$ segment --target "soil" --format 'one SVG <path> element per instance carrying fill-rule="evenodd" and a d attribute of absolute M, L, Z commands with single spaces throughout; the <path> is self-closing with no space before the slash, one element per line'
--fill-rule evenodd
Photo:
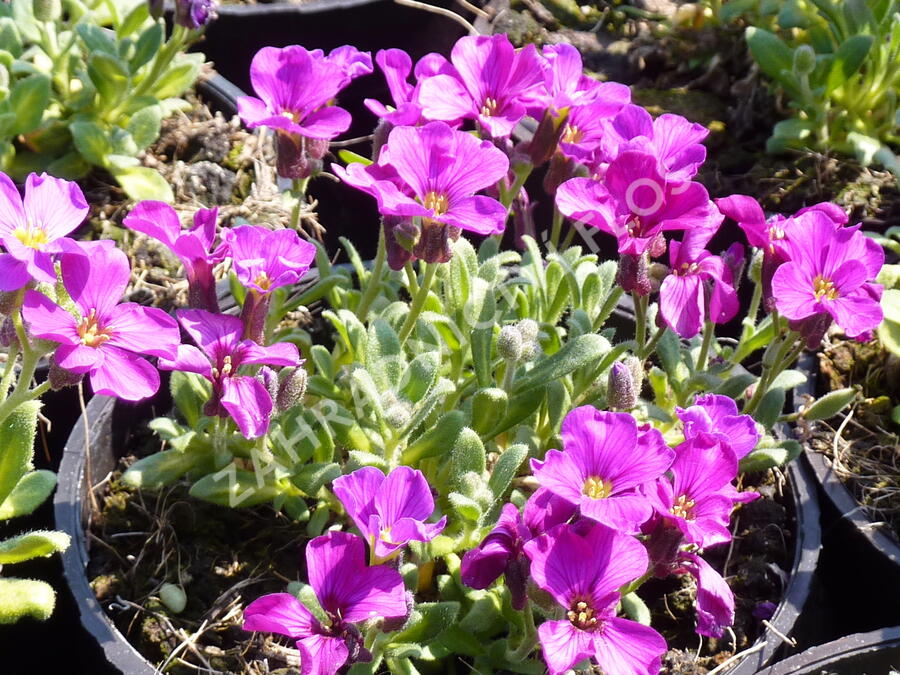
<path fill-rule="evenodd" d="M 112 476 L 90 534 L 91 556 L 88 574 L 99 600 L 121 631 L 149 661 L 160 665 L 177 650 L 169 673 L 192 673 L 197 666 L 230 673 L 275 673 L 286 667 L 295 673 L 299 657 L 291 641 L 277 636 L 243 633 L 241 609 L 261 594 L 284 591 L 291 581 L 306 580 L 303 551 L 309 536 L 305 523 L 295 523 L 267 506 L 232 510 L 192 499 L 184 483 L 158 493 L 135 491 L 119 483 L 120 472 Z M 761 608 L 780 602 L 792 563 L 794 521 L 787 506 L 791 493 L 784 493 L 772 474 L 745 477 L 744 489 L 753 489 L 766 496 L 739 509 L 733 521 L 734 545 L 710 549 L 704 557 L 727 578 L 737 596 L 735 627 L 720 640 L 702 639 L 694 632 L 696 588 L 688 575 L 648 583 L 639 591 L 653 613 L 653 623 L 672 647 L 665 657 L 663 672 L 668 675 L 703 675 L 735 653 L 749 647 L 762 632 Z M 160 602 L 159 591 L 163 583 L 180 584 L 187 596 L 187 607 L 176 615 Z M 148 437 L 130 446 L 155 450 L 156 442 Z M 137 458 L 131 455 L 121 461 L 122 470 Z"/>
<path fill-rule="evenodd" d="M 828 455 L 837 475 L 866 509 L 872 521 L 888 524 L 882 529 L 900 543 L 900 430 L 891 420 L 891 410 L 900 403 L 900 359 L 888 353 L 876 339 L 867 343 L 844 340 L 834 341 L 819 354 L 819 379 L 817 386 L 820 394 L 830 390 L 853 386 L 860 387 L 860 395 L 849 414 L 842 414 L 808 429 L 808 442 L 813 450 Z"/>

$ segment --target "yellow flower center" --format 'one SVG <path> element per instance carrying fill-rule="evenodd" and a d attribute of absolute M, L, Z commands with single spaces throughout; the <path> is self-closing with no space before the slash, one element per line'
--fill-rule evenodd
<path fill-rule="evenodd" d="M 269 291 L 272 281 L 265 272 L 261 272 L 254 280 L 254 284 L 262 291 Z"/>
<path fill-rule="evenodd" d="M 108 332 L 100 327 L 97 319 L 95 310 L 91 309 L 89 315 L 83 319 L 77 329 L 82 345 L 94 348 L 98 348 L 112 337 Z"/>
<path fill-rule="evenodd" d="M 567 143 L 579 143 L 583 138 L 583 132 L 575 126 L 568 123 L 562 137 L 562 142 Z"/>
<path fill-rule="evenodd" d="M 440 215 L 446 212 L 449 208 L 449 201 L 446 195 L 440 194 L 434 191 L 429 191 L 425 196 L 423 202 L 425 207 L 434 211 L 436 215 Z"/>
<path fill-rule="evenodd" d="M 685 495 L 680 495 L 671 509 L 671 512 L 674 516 L 685 519 L 692 519 L 692 510 L 695 505 L 695 501 L 689 498 Z"/>
<path fill-rule="evenodd" d="M 582 630 L 588 630 L 596 627 L 598 620 L 594 615 L 594 611 L 583 601 L 578 601 L 567 613 L 567 617 L 574 626 Z"/>
<path fill-rule="evenodd" d="M 391 540 L 391 527 L 387 527 L 382 529 L 379 534 L 379 538 L 383 541 L 390 544 L 396 543 Z"/>
<path fill-rule="evenodd" d="M 612 483 L 597 476 L 592 476 L 587 478 L 583 486 L 582 494 L 594 500 L 606 498 L 612 493 Z"/>
<path fill-rule="evenodd" d="M 497 100 L 491 97 L 487 97 L 484 101 L 481 110 L 481 115 L 488 117 L 495 115 L 499 105 Z"/>
<path fill-rule="evenodd" d="M 680 274 L 684 275 L 691 273 L 696 273 L 699 269 L 699 265 L 696 263 L 691 263 L 685 262 L 680 265 Z"/>
<path fill-rule="evenodd" d="M 36 250 L 40 250 L 42 246 L 48 242 L 49 238 L 46 232 L 42 229 L 34 227 L 27 227 L 25 228 L 18 228 L 12 233 L 24 246 L 32 248 Z"/>
<path fill-rule="evenodd" d="M 813 282 L 814 290 L 814 294 L 817 301 L 820 301 L 824 299 L 835 300 L 839 294 L 832 281 L 824 278 L 820 275 L 817 275 Z"/>

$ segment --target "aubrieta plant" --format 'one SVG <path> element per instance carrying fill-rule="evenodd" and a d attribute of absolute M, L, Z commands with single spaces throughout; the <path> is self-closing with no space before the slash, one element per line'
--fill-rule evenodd
<path fill-rule="evenodd" d="M 189 105 L 179 97 L 195 82 L 204 58 L 200 53 L 184 53 L 214 15 L 213 0 L 177 0 L 173 32 L 166 38 L 161 2 L 82 2 L 78 0 L 18 0 L 0 5 L 0 169 L 20 181 L 31 171 L 44 171 L 70 179 L 83 178 L 93 167 L 108 170 L 130 198 L 173 200 L 171 188 L 155 169 L 141 165 L 137 155 L 158 139 L 162 119 Z"/>
<path fill-rule="evenodd" d="M 245 630 L 283 634 L 297 643 L 302 673 L 412 673 L 421 664 L 463 658 L 478 672 L 560 673 L 594 664 L 610 675 L 657 673 L 667 647 L 639 593 L 649 579 L 688 575 L 696 580 L 696 632 L 719 638 L 734 620 L 735 599 L 726 579 L 703 557 L 706 550 L 731 543 L 731 514 L 758 494 L 740 489 L 740 475 L 784 465 L 801 447 L 774 428 L 781 419 L 829 417 L 851 400 L 854 390 L 835 392 L 791 415 L 783 415 L 786 392 L 804 377 L 790 368 L 802 349 L 815 349 L 833 324 L 853 339 L 866 339 L 881 322 L 879 273 L 884 253 L 833 205 L 821 203 L 791 216 L 766 216 L 753 199 L 738 195 L 714 202 L 694 177 L 705 157 L 705 129 L 673 114 L 654 118 L 631 102 L 628 88 L 584 77 L 579 53 L 568 45 L 515 50 L 504 35 L 461 38 L 448 60 L 432 53 L 416 64 L 396 49 L 375 56 L 390 85 L 393 104 L 367 102 L 380 118 L 372 159 L 344 153 L 352 162 L 330 167 L 344 182 L 373 196 L 383 217 L 376 258 L 365 266 L 350 241 L 343 241 L 351 264 L 341 268 L 295 231 L 247 224 L 217 231 L 215 212 L 199 211 L 188 230 L 164 204 L 143 202 L 124 221 L 167 245 L 185 266 L 190 308 L 175 311 L 186 341 L 179 345 L 173 320 L 114 303 L 114 283 L 95 290 L 91 280 L 118 273 L 113 249 L 93 243 L 105 263 L 85 277 L 79 254 L 55 243 L 58 232 L 27 232 L 28 247 L 60 259 L 56 299 L 33 290 L 24 295 L 24 318 L 35 338 L 57 342 L 56 365 L 89 376 L 96 390 L 136 396 L 156 387 L 142 354 L 154 356 L 170 378 L 177 414 L 150 422 L 169 447 L 131 464 L 124 481 L 148 489 L 187 479 L 193 496 L 231 507 L 271 504 L 307 527 L 306 582 L 255 600 L 245 609 Z M 301 194 L 327 160 L 327 142 L 350 124 L 334 97 L 349 80 L 371 70 L 372 57 L 347 46 L 327 55 L 295 46 L 263 49 L 252 64 L 257 99 L 244 99 L 239 109 L 248 125 L 275 128 L 279 170 Z M 536 169 L 546 167 L 544 187 L 555 206 L 552 222 L 538 239 L 523 185 Z M 752 250 L 748 260 L 740 243 L 721 253 L 708 246 L 726 216 L 741 224 Z M 322 301 L 329 347 L 297 324 L 296 309 Z M 241 315 L 221 314 L 213 289 L 218 274 L 228 274 Z M 526 116 L 538 122 L 534 137 L 520 141 L 513 132 Z M 741 314 L 738 338 L 721 340 L 715 330 Z M 618 259 L 600 260 L 594 237 L 609 237 Z M 740 283 L 754 284 L 750 305 L 743 313 L 736 294 Z M 521 250 L 502 249 L 501 237 L 512 222 Z M 25 235 L 3 239 L 12 256 Z M 483 237 L 477 249 L 462 231 Z"/>

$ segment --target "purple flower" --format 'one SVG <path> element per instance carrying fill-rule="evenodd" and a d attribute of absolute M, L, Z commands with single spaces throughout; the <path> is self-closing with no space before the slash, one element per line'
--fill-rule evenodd
<path fill-rule="evenodd" d="M 430 487 L 422 472 L 401 465 L 385 476 L 379 469 L 372 467 L 363 467 L 349 474 L 336 478 L 333 482 L 333 490 L 344 506 L 352 520 L 380 559 L 390 558 L 410 541 L 429 542 L 442 531 L 446 524 L 446 515 L 434 524 L 424 522 L 432 515 L 435 507 Z"/>
<path fill-rule="evenodd" d="M 692 246 L 686 238 L 685 242 L 671 241 L 669 245 L 671 272 L 663 281 L 660 287 L 659 304 L 660 316 L 664 323 L 683 338 L 691 338 L 700 332 L 706 319 L 718 324 L 729 322 L 735 315 L 739 307 L 732 271 L 719 256 L 714 256 L 700 246 Z"/>
<path fill-rule="evenodd" d="M 350 128 L 351 117 L 348 111 L 330 104 L 338 93 L 353 77 L 372 71 L 371 58 L 350 47 L 338 48 L 327 58 L 319 51 L 309 52 L 301 46 L 294 45 L 282 48 L 264 47 L 252 59 L 250 72 L 251 80 L 255 93 L 261 98 L 243 97 L 238 98 L 238 113 L 249 129 L 264 126 L 276 129 L 278 149 L 278 174 L 290 178 L 306 178 L 316 170 L 328 147 L 328 141 Z"/>
<path fill-rule="evenodd" d="M 365 544 L 359 537 L 343 532 L 331 532 L 313 539 L 307 546 L 306 557 L 309 581 L 330 623 L 324 625 L 293 595 L 286 593 L 269 594 L 256 599 L 244 609 L 244 630 L 271 632 L 285 635 L 295 640 L 300 651 L 302 675 L 334 675 L 348 662 L 369 660 L 371 656 L 363 646 L 362 636 L 354 624 L 377 618 L 404 618 L 407 614 L 406 596 L 402 579 L 398 572 L 385 566 L 367 567 L 365 563 Z"/>
<path fill-rule="evenodd" d="M 417 87 L 407 82 L 412 69 L 412 60 L 405 51 L 398 49 L 389 49 L 379 51 L 374 59 L 384 74 L 395 107 L 391 108 L 374 99 L 365 99 L 364 103 L 369 110 L 379 117 L 395 126 L 408 125 L 414 125 L 419 121 L 422 111 L 421 105 L 417 101 Z"/>
<path fill-rule="evenodd" d="M 242 310 L 242 318 L 245 328 L 244 337 L 254 340 L 262 344 L 270 294 L 277 288 L 297 283 L 307 272 L 315 259 L 316 246 L 300 238 L 296 231 L 288 229 L 271 230 L 262 226 L 243 225 L 223 232 L 223 249 L 231 256 L 233 267 L 238 279 L 248 290 Z"/>
<path fill-rule="evenodd" d="M 211 251 L 216 231 L 217 209 L 200 209 L 194 214 L 194 226 L 183 231 L 178 215 L 170 205 L 157 201 L 142 201 L 135 206 L 123 221 L 126 226 L 164 243 L 179 259 L 184 267 L 189 286 L 189 306 L 213 312 L 218 311 L 218 304 L 212 268 L 224 258 L 224 250 Z"/>
<path fill-rule="evenodd" d="M 529 577 L 529 562 L 524 553 L 524 545 L 534 537 L 547 531 L 552 527 L 565 522 L 574 515 L 575 507 L 546 489 L 540 488 L 526 503 L 523 516 L 514 504 L 504 504 L 498 523 L 477 547 L 465 553 L 461 565 L 461 580 L 468 586 L 475 589 L 486 589 L 502 575 L 510 591 L 512 606 L 518 610 L 523 609 L 527 601 L 526 584 Z"/>
<path fill-rule="evenodd" d="M 421 127 L 398 127 L 392 130 L 376 164 L 365 167 L 359 163 L 353 163 L 344 169 L 336 165 L 332 168 L 343 180 L 375 197 L 382 215 L 422 219 L 421 232 L 412 249 L 416 256 L 430 262 L 443 262 L 449 257 L 446 248 L 447 238 L 462 229 L 482 234 L 494 234 L 504 231 L 507 209 L 494 199 L 473 193 L 495 184 L 507 174 L 509 163 L 505 154 L 487 141 L 480 141 L 470 134 L 452 129 L 444 122 L 433 122 Z"/>
<path fill-rule="evenodd" d="M 224 417 L 230 414 L 245 438 L 256 438 L 266 433 L 273 406 L 271 396 L 261 381 L 251 375 L 238 375 L 238 369 L 245 364 L 264 364 L 280 366 L 298 366 L 301 362 L 295 344 L 284 342 L 265 347 L 251 340 L 242 339 L 243 327 L 241 320 L 236 317 L 193 309 L 177 311 L 179 323 L 200 348 L 190 345 L 179 345 L 177 354 L 160 360 L 159 367 L 165 370 L 176 370 L 201 374 L 212 383 L 212 397 L 205 410 L 206 414 Z"/>
<path fill-rule="evenodd" d="M 561 432 L 565 451 L 549 450 L 544 461 L 530 460 L 534 475 L 542 486 L 579 508 L 582 516 L 629 533 L 634 533 L 651 515 L 652 509 L 646 498 L 635 489 L 658 478 L 670 467 L 675 453 L 666 445 L 660 432 L 647 425 L 639 428 L 633 416 L 627 413 L 601 412 L 591 406 L 582 406 L 571 411 L 563 421 Z"/>
<path fill-rule="evenodd" d="M 602 146 L 608 132 L 608 118 L 615 113 L 615 106 L 606 101 L 598 101 L 591 103 L 572 107 L 566 120 L 559 142 L 559 148 L 563 155 L 577 162 L 587 165 L 593 165 L 595 154 Z"/>
<path fill-rule="evenodd" d="M 653 488 L 647 490 L 648 497 L 657 512 L 681 531 L 687 541 L 702 549 L 731 540 L 731 532 L 727 529 L 734 503 L 726 491 L 737 474 L 737 460 L 732 449 L 715 436 L 701 433 L 678 446 L 675 459 L 671 467 L 672 479 L 660 478 Z"/>
<path fill-rule="evenodd" d="M 695 553 L 681 552 L 677 564 L 677 573 L 690 573 L 697 580 L 697 594 L 696 599 L 697 621 L 696 632 L 701 635 L 718 638 L 722 636 L 725 629 L 734 623 L 735 613 L 735 602 L 733 593 L 724 578 L 701 557 Z"/>
<path fill-rule="evenodd" d="M 55 178 L 44 173 L 39 176 L 33 173 L 27 177 L 24 201 L 11 179 L 0 171 L 0 241 L 8 253 L 0 254 L 0 291 L 13 291 L 21 288 L 32 279 L 40 282 L 55 283 L 57 278 L 54 266 L 54 256 L 62 251 L 62 239 L 84 221 L 89 209 L 82 192 L 76 183 Z"/>
<path fill-rule="evenodd" d="M 568 107 L 578 107 L 600 103 L 605 107 L 593 108 L 601 118 L 613 117 L 631 100 L 630 87 L 614 82 L 600 82 L 584 74 L 583 64 L 580 52 L 570 44 L 561 43 L 554 45 L 545 45 L 542 50 L 543 59 L 541 63 L 546 87 L 542 93 L 539 89 L 538 94 L 547 94 L 541 98 L 542 107 L 548 109 L 552 114 Z M 536 118 L 540 118 L 542 109 L 529 109 L 529 113 Z"/>
<path fill-rule="evenodd" d="M 751 415 L 739 414 L 734 400 L 727 396 L 712 394 L 705 394 L 696 396 L 693 405 L 684 409 L 676 407 L 676 413 L 684 428 L 684 436 L 688 441 L 702 434 L 711 434 L 730 447 L 737 459 L 741 459 L 754 449 L 761 436 Z"/>
<path fill-rule="evenodd" d="M 557 191 L 556 203 L 561 212 L 567 216 L 584 222 L 616 237 L 619 253 L 639 256 L 651 249 L 658 235 L 665 231 L 702 229 L 714 231 L 722 221 L 722 217 L 710 200 L 704 186 L 694 182 L 671 183 L 661 174 L 657 158 L 644 152 L 625 151 L 611 162 L 602 183 L 588 178 L 574 178 L 562 184 Z"/>
<path fill-rule="evenodd" d="M 85 250 L 79 251 L 72 243 L 72 249 L 62 255 L 60 264 L 63 283 L 78 312 L 77 318 L 39 292 L 26 291 L 22 311 L 32 336 L 60 343 L 54 354 L 55 364 L 73 373 L 89 373 L 93 393 L 115 396 L 128 400 L 139 400 L 154 394 L 160 385 L 157 369 L 138 355 L 147 355 L 170 358 L 175 355 L 180 338 L 176 322 L 160 309 L 143 307 L 133 303 L 118 304 L 129 282 L 130 272 L 127 256 L 121 251 L 99 242 L 83 246 Z"/>
<path fill-rule="evenodd" d="M 439 74 L 424 80 L 421 84 L 419 100 L 426 119 L 453 122 L 464 119 L 475 119 L 490 136 L 496 138 L 507 138 L 526 113 L 526 106 L 541 95 L 544 81 L 540 58 L 533 44 L 517 51 L 504 33 L 491 36 L 467 36 L 458 40 L 451 53 L 451 61 L 456 70 L 455 74 Z"/>
<path fill-rule="evenodd" d="M 779 266 L 772 277 L 772 288 L 775 305 L 779 312 L 791 320 L 793 329 L 801 329 L 800 322 L 824 320 L 826 326 L 833 319 L 851 339 L 872 330 L 880 324 L 883 318 L 883 312 L 879 302 L 882 286 L 873 282 L 884 261 L 883 249 L 867 238 L 856 228 L 836 229 L 830 220 L 819 218 L 803 228 L 796 228 L 789 241 L 790 261 Z M 812 349 L 821 339 L 824 329 L 813 339 L 808 338 L 807 343 Z"/>
<path fill-rule="evenodd" d="M 175 5 L 175 23 L 188 29 L 193 30 L 200 29 L 217 17 L 216 10 L 217 3 L 213 0 L 176 0 Z"/>
<path fill-rule="evenodd" d="M 568 525 L 559 525 L 543 535 L 525 544 L 525 551 L 531 562 L 532 577 L 537 585 L 552 596 L 566 611 L 566 619 L 545 621 L 538 630 L 544 657 L 551 675 L 557 675 L 571 668 L 584 659 L 592 658 L 604 672 L 654 675 L 659 671 L 662 655 L 666 649 L 665 640 L 652 628 L 616 616 L 616 606 L 620 599 L 619 588 L 643 575 L 649 565 L 646 550 L 636 539 L 600 525 L 595 525 L 582 537 Z"/>

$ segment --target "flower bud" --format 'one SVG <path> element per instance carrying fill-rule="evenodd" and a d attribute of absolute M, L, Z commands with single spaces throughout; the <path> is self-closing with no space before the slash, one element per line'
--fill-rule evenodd
<path fill-rule="evenodd" d="M 793 55 L 793 71 L 798 77 L 810 75 L 814 70 L 816 66 L 816 57 L 814 49 L 810 45 L 802 44 L 795 49 Z"/>
<path fill-rule="evenodd" d="M 666 252 L 667 244 L 665 237 L 661 231 L 652 240 L 648 250 L 649 256 L 652 258 L 660 257 Z"/>
<path fill-rule="evenodd" d="M 328 139 L 313 139 L 281 132 L 277 132 L 276 137 L 277 156 L 276 161 L 276 172 L 282 177 L 292 179 L 300 179 L 307 178 L 320 172 L 322 168 L 322 158 L 328 150 Z"/>
<path fill-rule="evenodd" d="M 537 321 L 530 318 L 526 318 L 519 321 L 516 326 L 524 341 L 530 341 L 537 340 L 539 336 L 540 327 Z"/>
<path fill-rule="evenodd" d="M 732 285 L 735 290 L 738 290 L 742 277 L 745 264 L 745 257 L 743 245 L 738 242 L 734 242 L 721 256 L 725 266 L 732 272 Z"/>
<path fill-rule="evenodd" d="M 384 229 L 388 266 L 395 271 L 401 270 L 407 262 L 413 259 L 412 252 L 418 241 L 420 234 L 420 230 L 409 217 L 385 215 L 382 220 L 382 225 Z"/>
<path fill-rule="evenodd" d="M 257 379 L 261 382 L 268 392 L 273 403 L 275 402 L 278 392 L 278 375 L 274 370 L 267 366 L 262 366 L 256 376 Z"/>
<path fill-rule="evenodd" d="M 279 413 L 290 409 L 300 403 L 304 396 L 306 391 L 308 379 L 307 371 L 303 367 L 300 366 L 292 368 L 286 368 L 282 371 L 279 385 L 276 396 L 272 398 Z"/>
<path fill-rule="evenodd" d="M 9 348 L 13 345 L 18 344 L 18 337 L 16 333 L 14 325 L 10 317 L 6 317 L 0 323 L 0 346 L 7 348 Z"/>
<path fill-rule="evenodd" d="M 627 292 L 634 292 L 640 295 L 648 295 L 652 288 L 648 273 L 648 259 L 646 254 L 639 255 L 627 254 L 621 254 L 616 277 L 616 282 Z"/>
<path fill-rule="evenodd" d="M 635 356 L 631 355 L 624 359 L 623 361 L 630 371 L 635 390 L 635 395 L 639 397 L 642 388 L 645 374 L 643 361 Z"/>
<path fill-rule="evenodd" d="M 62 11 L 60 0 L 33 0 L 33 13 L 36 20 L 42 22 L 53 22 L 60 18 Z"/>
<path fill-rule="evenodd" d="M 423 218 L 420 237 L 413 249 L 413 254 L 418 258 L 428 263 L 447 263 L 452 257 L 452 248 L 451 244 L 457 240 L 461 234 L 461 229 L 429 218 Z"/>
<path fill-rule="evenodd" d="M 176 0 L 175 7 L 175 23 L 191 30 L 196 30 L 206 25 L 216 17 L 216 3 L 212 0 Z"/>
<path fill-rule="evenodd" d="M 158 20 L 163 14 L 164 10 L 164 0 L 148 0 L 148 6 L 149 12 L 151 16 L 154 20 Z"/>
<path fill-rule="evenodd" d="M 523 341 L 521 333 L 515 325 L 505 325 L 500 331 L 497 342 L 497 348 L 498 352 L 502 358 L 508 361 L 515 362 L 519 360 L 522 354 Z"/>
<path fill-rule="evenodd" d="M 561 184 L 574 176 L 575 169 L 576 165 L 574 161 L 566 157 L 560 153 L 556 153 L 552 157 L 546 174 L 543 182 L 543 186 L 548 195 L 555 196 L 557 189 Z"/>
<path fill-rule="evenodd" d="M 20 298 L 18 292 L 0 292 L 0 314 L 9 317 L 18 309 L 18 305 Z"/>
<path fill-rule="evenodd" d="M 549 108 L 539 123 L 528 147 L 530 158 L 534 166 L 539 166 L 551 159 L 558 145 L 561 136 L 566 126 L 569 111 L 567 107 L 555 114 Z"/>
<path fill-rule="evenodd" d="M 59 366 L 54 355 L 50 356 L 49 363 L 48 380 L 53 391 L 57 391 L 70 386 L 76 386 L 84 377 L 83 373 L 75 373 Z"/>
<path fill-rule="evenodd" d="M 385 409 L 385 423 L 390 427 L 394 429 L 400 429 L 406 426 L 411 418 L 411 412 L 410 407 L 406 402 L 399 401 Z"/>
<path fill-rule="evenodd" d="M 628 411 L 635 407 L 637 400 L 634 383 L 631 371 L 624 362 L 615 362 L 610 369 L 608 377 L 607 392 L 607 407 L 611 410 Z"/>

